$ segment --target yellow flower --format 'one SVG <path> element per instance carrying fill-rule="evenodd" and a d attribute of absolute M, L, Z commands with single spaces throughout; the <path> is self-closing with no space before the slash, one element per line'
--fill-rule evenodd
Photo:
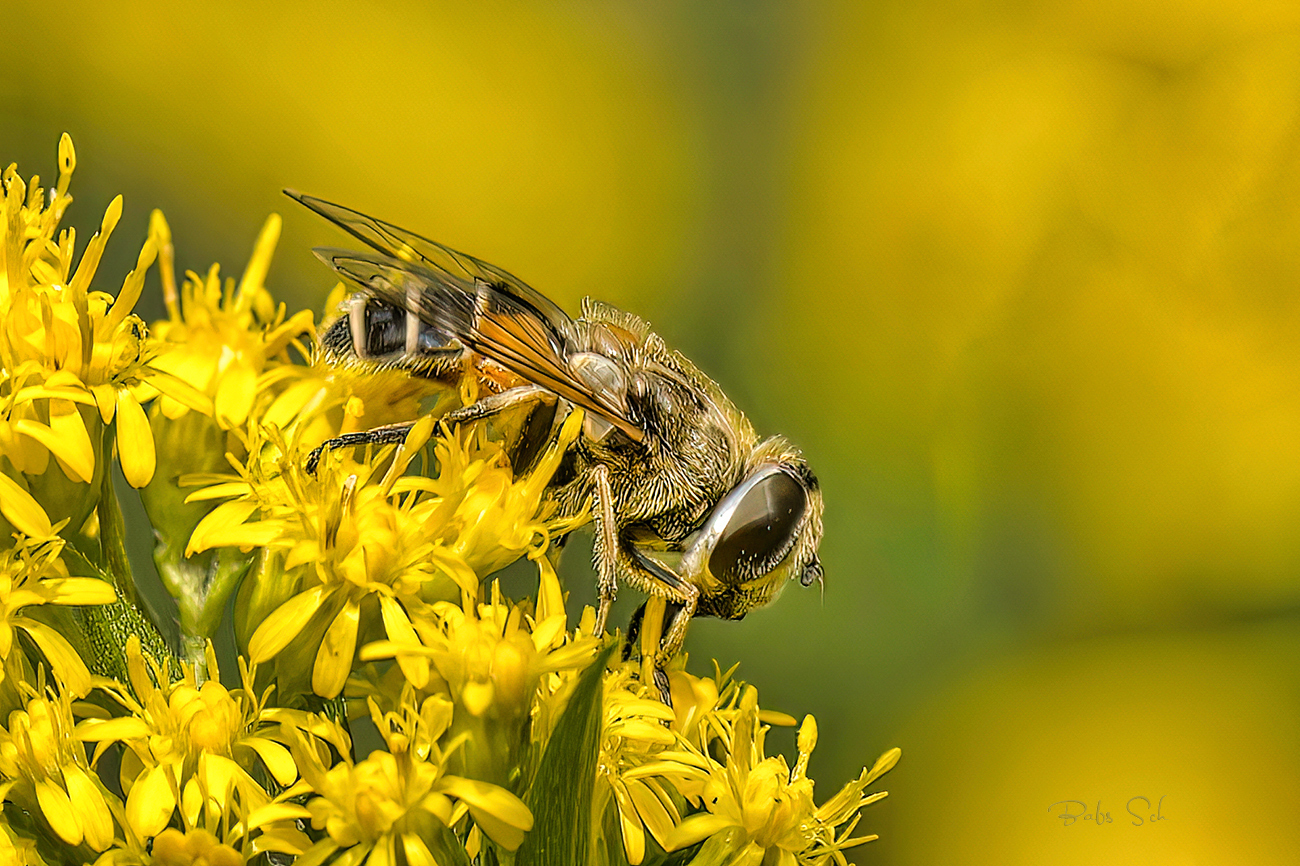
<path fill-rule="evenodd" d="M 505 603 L 500 596 L 499 584 L 493 581 L 491 601 L 463 609 L 449 602 L 438 602 L 409 621 L 398 611 L 392 611 L 388 634 L 396 639 L 367 645 L 360 654 L 363 661 L 395 656 L 408 681 L 419 690 L 438 690 L 449 696 L 457 708 L 450 734 L 465 743 L 453 758 L 455 768 L 466 775 L 506 786 L 529 740 L 525 726 L 539 721 L 539 703 L 557 694 L 561 671 L 572 675 L 589 664 L 600 643 L 593 635 L 567 634 L 564 609 L 539 607 L 537 619 L 527 615 L 525 606 Z M 559 592 L 557 579 L 544 557 L 538 557 L 542 580 L 539 598 L 552 597 Z"/>
<path fill-rule="evenodd" d="M 230 691 L 221 685 L 216 661 L 209 644 L 207 666 L 212 679 L 196 684 L 193 668 L 187 665 L 180 680 L 172 682 L 164 669 L 155 662 L 149 667 L 135 637 L 126 646 L 131 688 L 103 679 L 97 684 L 128 711 L 127 717 L 84 720 L 75 730 L 78 740 L 98 743 L 96 757 L 115 741 L 125 743 L 120 774 L 126 796 L 126 819 L 132 831 L 142 838 L 156 835 L 173 822 L 178 805 L 186 827 L 227 813 L 235 800 L 249 812 L 271 800 L 250 770 L 266 771 L 278 785 L 287 786 L 297 780 L 297 770 L 287 747 L 280 741 L 279 726 L 286 721 L 306 721 L 306 714 L 267 706 L 268 694 L 256 697 L 251 690 L 252 675 L 245 667 L 240 670 L 246 688 Z"/>
<path fill-rule="evenodd" d="M 244 425 L 254 408 L 255 401 L 265 395 L 267 404 L 274 393 L 271 387 L 296 374 L 288 350 L 295 347 L 300 357 L 307 358 L 313 333 L 311 311 L 303 311 L 288 317 L 283 303 L 277 306 L 263 283 L 282 227 L 279 215 L 271 214 L 258 237 L 252 256 L 237 286 L 231 278 L 222 283 L 215 263 L 203 278 L 191 271 L 179 293 L 176 287 L 170 229 L 159 210 L 152 212 L 150 235 L 161 251 L 161 273 L 168 318 L 153 324 L 150 345 L 154 355 L 151 365 L 189 383 L 212 400 L 212 416 L 219 427 L 226 430 Z M 177 420 L 191 407 L 164 396 L 159 402 L 159 412 L 169 420 Z"/>
<path fill-rule="evenodd" d="M 283 303 L 277 306 L 263 284 L 280 230 L 280 218 L 272 214 L 263 228 L 241 281 L 221 281 L 216 264 L 202 278 L 190 271 L 183 286 L 177 291 L 171 231 L 160 211 L 152 212 L 150 238 L 160 251 L 160 271 L 168 318 L 153 324 L 148 345 L 152 366 L 192 385 L 206 400 L 207 414 L 165 395 L 154 402 L 148 414 L 159 467 L 158 476 L 142 490 L 142 499 L 155 532 L 154 560 L 165 587 L 178 603 L 183 657 L 202 673 L 205 641 L 215 633 L 228 598 L 249 567 L 251 558 L 232 550 L 218 550 L 187 558 L 184 549 L 196 524 L 212 509 L 210 503 L 187 503 L 177 480 L 183 475 L 225 470 L 227 450 L 242 454 L 242 434 L 229 432 L 265 409 L 305 367 L 293 365 L 290 349 L 306 359 L 312 335 L 312 314 L 306 311 L 288 317 Z"/>
<path fill-rule="evenodd" d="M 143 287 L 145 272 L 156 256 L 155 243 L 147 241 L 117 297 L 89 289 L 109 236 L 122 214 L 121 197 L 114 198 L 73 274 L 74 232 L 66 229 L 55 237 L 60 219 L 71 200 L 66 191 L 76 160 L 71 141 L 65 134 L 59 145 L 60 175 L 48 205 L 35 177 L 29 189 L 12 165 L 3 172 L 3 213 L 0 217 L 0 453 L 12 467 L 0 469 L 26 476 L 26 483 L 45 508 L 79 529 L 93 507 L 103 469 L 102 428 L 115 420 L 118 452 L 126 479 L 136 488 L 148 483 L 154 471 L 154 448 L 141 402 L 160 390 L 193 405 L 202 399 L 181 382 L 150 367 L 145 352 L 145 326 L 131 311 Z M 52 454 L 65 481 L 45 472 Z"/>
<path fill-rule="evenodd" d="M 806 776 L 807 762 L 816 740 L 815 720 L 807 716 L 798 737 L 799 757 L 792 771 L 782 757 L 766 757 L 764 747 L 765 728 L 760 724 L 756 693 L 752 687 L 742 687 L 734 707 L 716 709 L 702 722 L 706 748 L 698 751 L 683 740 L 679 750 L 661 752 L 657 758 L 623 774 L 627 779 L 668 778 L 689 801 L 707 810 L 689 816 L 665 835 L 664 847 L 671 852 L 704 841 L 697 863 L 724 866 L 775 866 L 787 864 L 822 866 L 829 862 L 844 863 L 842 850 L 873 840 L 876 836 L 850 837 L 861 808 L 886 796 L 884 792 L 863 796 L 865 788 L 894 766 L 902 752 L 893 748 L 821 808 L 813 800 L 813 781 Z"/>
<path fill-rule="evenodd" d="M 446 386 L 434 380 L 412 376 L 402 369 L 343 363 L 338 359 L 323 359 L 314 347 L 315 333 L 311 311 L 301 311 L 289 317 L 283 303 L 277 305 L 264 283 L 281 229 L 280 216 L 272 214 L 265 223 L 241 280 L 221 279 L 215 264 L 202 276 L 190 271 L 179 291 L 176 284 L 170 229 L 160 211 L 153 212 L 149 234 L 160 250 L 160 269 L 168 318 L 152 324 L 150 345 L 154 365 L 193 385 L 210 400 L 212 423 L 222 431 L 233 430 L 253 421 L 292 431 L 310 448 L 331 436 L 418 417 L 431 397 L 447 394 Z M 155 433 L 172 433 L 169 441 L 180 458 L 193 442 L 187 426 L 155 423 Z M 164 396 L 153 414 L 174 422 L 184 417 L 191 407 Z M 340 284 L 327 307 L 338 307 L 343 288 Z M 310 364 L 296 363 L 293 356 L 314 361 Z M 180 471 L 207 471 L 204 466 Z"/>
<path fill-rule="evenodd" d="M 413 688 L 405 687 L 395 712 L 383 713 L 372 702 L 371 715 L 389 750 L 374 752 L 362 762 L 354 762 L 345 750 L 343 760 L 330 768 L 319 750 L 297 731 L 293 750 L 304 780 L 284 796 L 309 791 L 317 794 L 303 808 L 277 802 L 249 820 L 255 828 L 292 819 L 310 819 L 313 829 L 325 831 L 326 836 L 299 856 L 296 866 L 313 866 L 339 856 L 338 862 L 357 864 L 369 856 L 370 862 L 426 864 L 451 861 L 447 850 L 461 847 L 449 830 L 468 814 L 480 831 L 507 850 L 515 850 L 532 824 L 532 815 L 520 799 L 499 786 L 444 773 L 447 757 L 440 744 L 451 720 L 452 707 L 444 697 L 432 696 L 417 704 Z"/>
<path fill-rule="evenodd" d="M 5 798 L 40 816 L 59 840 L 69 846 L 85 845 L 97 852 L 105 850 L 113 840 L 114 825 L 107 796 L 93 769 L 87 762 L 84 748 L 72 735 L 74 723 L 70 695 L 47 690 L 46 696 L 39 696 L 29 687 L 29 697 L 24 708 L 10 713 L 6 729 L 0 730 L 0 777 L 14 781 Z"/>
<path fill-rule="evenodd" d="M 598 772 L 598 798 L 613 801 L 625 856 L 635 866 L 645 857 L 647 830 L 659 845 L 667 850 L 687 804 L 683 793 L 695 792 L 708 775 L 702 770 L 701 755 L 708 753 L 718 716 L 734 717 L 736 700 L 744 685 L 732 679 L 736 666 L 723 673 L 716 664 L 714 678 L 695 677 L 685 671 L 686 656 L 675 657 L 666 673 L 669 678 L 673 706 L 664 706 L 648 670 L 660 641 L 664 609 L 661 600 L 652 599 L 647 605 L 640 645 L 644 663 L 625 662 L 607 675 L 605 682 L 605 715 Z M 785 714 L 761 709 L 759 721 L 792 726 L 796 721 Z"/>
<path fill-rule="evenodd" d="M 670 832 L 681 820 L 678 805 L 672 801 L 676 790 L 666 777 L 626 778 L 625 772 L 647 763 L 660 753 L 675 746 L 679 739 L 668 725 L 675 721 L 677 708 L 668 708 L 657 696 L 657 691 L 645 685 L 633 665 L 625 663 L 606 676 L 604 684 L 604 712 L 597 777 L 596 812 L 604 811 L 612 798 L 617 813 L 624 852 L 631 866 L 638 866 L 644 859 L 646 829 L 662 847 Z"/>
<path fill-rule="evenodd" d="M 112 586 L 98 579 L 70 577 L 60 556 L 65 542 L 56 536 L 37 539 L 19 536 L 14 547 L 0 552 L 0 683 L 8 676 L 23 679 L 23 669 L 17 665 L 20 654 L 14 652 L 15 631 L 21 631 L 35 644 L 50 665 L 56 678 L 70 694 L 81 697 L 91 689 L 90 674 L 78 653 L 59 631 L 31 616 L 33 609 L 45 605 L 98 605 L 112 603 L 117 598 Z"/>
<path fill-rule="evenodd" d="M 384 472 L 379 472 L 392 448 L 385 448 L 359 464 L 342 452 L 329 452 L 312 476 L 305 471 L 303 452 L 272 431 L 268 446 L 253 444 L 240 481 L 226 481 L 191 495 L 190 500 L 235 497 L 214 509 L 196 528 L 188 546 L 191 553 L 222 545 L 263 546 L 271 556 L 245 585 L 239 619 L 257 625 L 247 642 L 251 661 L 259 664 L 277 656 L 305 632 L 296 649 L 310 649 L 311 690 L 322 697 L 337 697 L 347 680 L 365 620 L 381 622 L 389 639 L 402 641 L 410 635 L 410 612 L 432 598 L 460 595 L 473 604 L 482 576 L 529 551 L 540 553 L 559 524 L 545 522 L 542 496 L 547 482 L 580 429 L 581 417 L 575 412 L 529 475 L 516 481 L 502 448 L 474 431 L 456 431 L 435 441 L 436 477 L 402 474 L 429 439 L 434 425 L 428 416 L 414 426 Z M 280 672 L 302 668 L 297 657 Z"/>

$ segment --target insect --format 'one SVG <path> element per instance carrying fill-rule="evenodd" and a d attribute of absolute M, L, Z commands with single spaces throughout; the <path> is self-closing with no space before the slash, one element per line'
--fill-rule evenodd
<path fill-rule="evenodd" d="M 448 423 L 464 423 L 520 406 L 534 407 L 534 416 L 552 420 L 578 406 L 584 413 L 582 430 L 547 489 L 563 516 L 577 516 L 590 507 L 595 534 L 594 563 L 598 578 L 597 633 L 602 633 L 620 582 L 668 601 L 671 617 L 654 664 L 656 681 L 667 702 L 667 679 L 661 666 L 682 648 L 690 618 L 701 615 L 737 619 L 773 600 L 790 578 L 807 586 L 823 577 L 817 553 L 822 534 L 823 501 L 818 482 L 801 452 L 782 436 L 759 439 L 750 423 L 714 383 L 638 318 L 588 297 L 577 320 L 508 272 L 393 225 L 320 199 L 286 190 L 288 195 L 367 244 L 371 252 L 318 248 L 316 254 L 357 289 L 319 340 L 326 361 L 401 366 L 416 375 L 453 382 L 473 369 L 487 385 L 487 396 L 444 417 Z M 402 441 L 412 422 L 342 435 L 323 444 L 307 460 L 311 471 L 325 448 Z"/>

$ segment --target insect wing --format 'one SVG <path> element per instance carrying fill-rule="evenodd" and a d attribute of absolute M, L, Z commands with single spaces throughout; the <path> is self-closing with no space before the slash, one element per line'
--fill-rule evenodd
<path fill-rule="evenodd" d="M 609 420 L 633 440 L 640 441 L 645 434 L 608 395 L 596 393 L 572 374 L 567 361 L 572 346 L 571 323 L 565 316 L 563 329 L 526 299 L 483 280 L 460 278 L 442 269 L 434 270 L 384 255 L 318 248 L 315 253 L 338 273 L 389 303 L 400 306 L 448 338 L 454 338 L 471 350 L 498 363 L 527 380 Z"/>
<path fill-rule="evenodd" d="M 572 328 L 571 319 L 558 305 L 511 274 L 493 265 L 397 226 L 334 203 L 286 189 L 287 195 L 351 234 L 375 250 L 402 261 L 422 266 L 436 273 L 444 274 L 456 283 L 473 285 L 477 280 L 490 284 L 500 293 L 515 296 L 551 323 L 555 330 L 568 336 Z"/>

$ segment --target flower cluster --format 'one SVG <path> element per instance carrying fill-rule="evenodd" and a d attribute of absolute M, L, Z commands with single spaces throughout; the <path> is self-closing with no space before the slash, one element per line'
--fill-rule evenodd
<path fill-rule="evenodd" d="M 265 283 L 281 223 L 268 219 L 241 279 L 223 279 L 217 267 L 176 280 L 171 229 L 156 211 L 136 265 L 115 294 L 91 286 L 123 204 L 116 198 L 74 269 L 74 232 L 60 229 L 76 154 L 64 136 L 57 184 L 48 192 L 5 169 L 0 233 L 0 864 L 233 865 L 245 862 L 360 865 L 579 862 L 630 864 L 846 864 L 845 850 L 876 837 L 855 834 L 860 809 L 885 795 L 866 790 L 899 759 L 895 749 L 819 806 L 807 770 L 817 724 L 803 719 L 792 764 L 765 749 L 765 731 L 796 720 L 759 707 L 757 690 L 727 672 L 695 677 L 680 657 L 668 663 L 669 705 L 651 675 L 665 615 L 663 600 L 648 601 L 639 647 L 596 633 L 593 609 L 570 613 L 555 567 L 556 544 L 585 517 L 560 519 L 547 487 L 582 429 L 582 413 L 571 411 L 524 472 L 512 465 L 510 418 L 450 428 L 435 419 L 480 387 L 472 378 L 452 387 L 392 368 L 373 370 L 316 359 L 314 316 L 275 303 Z M 179 621 L 180 641 L 169 644 L 143 601 L 124 547 L 127 531 L 152 534 L 155 564 Z M 334 435 L 413 420 L 401 444 L 332 449 L 308 472 L 307 454 Z M 520 600 L 507 599 L 493 573 L 522 558 L 532 565 L 537 591 Z M 167 318 L 148 326 L 132 311 L 156 261 Z M 138 489 L 150 526 L 125 525 L 114 477 Z"/>

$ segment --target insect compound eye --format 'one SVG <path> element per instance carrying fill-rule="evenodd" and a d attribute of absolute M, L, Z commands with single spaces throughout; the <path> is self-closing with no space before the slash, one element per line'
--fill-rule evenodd
<path fill-rule="evenodd" d="M 367 356 L 383 356 L 401 352 L 406 348 L 406 311 L 399 307 L 372 298 L 365 307 L 365 320 L 366 352 Z"/>
<path fill-rule="evenodd" d="M 721 507 L 729 509 L 726 520 L 708 560 L 709 569 L 713 575 L 722 579 L 739 577 L 745 566 L 765 566 L 769 569 L 781 561 L 793 543 L 795 534 L 807 508 L 807 492 L 795 478 L 780 468 L 769 465 L 753 473 L 724 499 Z"/>

